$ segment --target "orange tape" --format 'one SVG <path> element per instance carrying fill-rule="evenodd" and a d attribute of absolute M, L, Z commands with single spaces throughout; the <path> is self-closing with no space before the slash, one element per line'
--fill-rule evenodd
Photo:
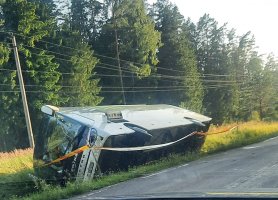
<path fill-rule="evenodd" d="M 42 167 L 54 164 L 66 159 L 71 157 L 77 154 L 81 153 L 90 148 L 88 145 L 84 145 L 86 146 L 83 146 L 69 153 L 54 160 L 50 162 L 43 165 L 42 166 Z"/>
<path fill-rule="evenodd" d="M 48 163 L 42 165 L 42 167 L 47 166 L 54 164 L 71 157 L 83 152 L 86 150 L 91 149 L 97 150 L 124 151 L 133 151 L 144 150 L 144 148 L 148 147 L 150 150 L 152 146 L 153 146 L 156 148 L 160 148 L 159 145 L 145 146 L 141 147 L 122 148 L 104 147 L 91 147 L 87 145 L 85 145 L 67 154 L 52 161 Z M 192 136 L 196 134 L 205 136 L 210 135 L 218 134 L 231 131 L 237 127 L 239 126 L 234 126 L 234 127 L 217 132 L 209 133 L 198 132 L 194 132 L 174 142 L 170 142 L 169 145 Z M 164 146 L 167 146 L 167 142 L 166 144 L 162 144 L 162 148 Z"/>
<path fill-rule="evenodd" d="M 231 128 L 226 129 L 222 131 L 214 132 L 211 133 L 207 132 L 208 133 L 199 132 L 196 134 L 201 135 L 205 135 L 203 136 L 218 134 L 227 132 L 231 131 L 239 126 L 237 125 Z"/>
<path fill-rule="evenodd" d="M 184 137 L 172 142 L 167 143 L 158 145 L 154 145 L 137 147 L 126 147 L 122 148 L 108 147 L 99 147 L 97 146 L 91 147 L 87 145 L 81 147 L 69 153 L 54 160 L 48 163 L 41 165 L 42 167 L 47 166 L 54 164 L 71 157 L 77 154 L 84 152 L 84 151 L 89 149 L 98 150 L 118 151 L 133 151 L 148 150 L 162 148 L 168 146 L 169 146 L 194 135 L 198 133 L 196 132 L 192 132 Z"/>

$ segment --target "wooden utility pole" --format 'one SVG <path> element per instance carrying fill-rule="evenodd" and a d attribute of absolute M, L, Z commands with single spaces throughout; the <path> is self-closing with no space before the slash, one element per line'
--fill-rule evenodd
<path fill-rule="evenodd" d="M 115 12 L 116 6 L 116 2 L 114 2 L 112 13 L 113 23 L 114 33 L 115 37 L 116 51 L 116 55 L 118 64 L 118 68 L 120 80 L 122 96 L 123 104 L 126 104 L 126 100 L 125 96 L 123 83 L 122 72 L 120 63 L 119 48 L 118 40 L 117 27 L 115 19 Z"/>
<path fill-rule="evenodd" d="M 121 89 L 123 101 L 123 104 L 126 104 L 126 101 L 125 96 L 123 83 L 122 72 L 120 62 L 119 51 L 118 42 L 117 31 L 115 28 L 115 34 L 116 46 L 116 50 L 118 65 L 119 74 L 120 78 Z"/>
<path fill-rule="evenodd" d="M 31 148 L 34 148 L 34 140 L 33 135 L 32 128 L 29 111 L 27 102 L 26 93 L 25 91 L 23 78 L 21 68 L 18 52 L 17 46 L 16 44 L 16 40 L 15 36 L 12 36 L 12 40 L 14 53 L 16 63 L 17 71 L 19 82 L 22 99 L 24 111 L 27 128 L 28 133 L 29 143 Z"/>

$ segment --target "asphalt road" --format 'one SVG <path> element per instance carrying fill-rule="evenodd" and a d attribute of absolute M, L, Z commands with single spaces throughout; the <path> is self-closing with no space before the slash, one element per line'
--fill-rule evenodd
<path fill-rule="evenodd" d="M 263 142 L 232 150 L 213 155 L 179 166 L 167 169 L 144 177 L 138 178 L 98 190 L 79 196 L 72 198 L 72 200 L 87 199 L 96 199 L 109 198 L 113 199 L 117 197 L 135 197 L 169 197 L 218 196 L 228 196 L 232 197 L 241 196 L 256 196 L 278 197 L 278 136 Z"/>

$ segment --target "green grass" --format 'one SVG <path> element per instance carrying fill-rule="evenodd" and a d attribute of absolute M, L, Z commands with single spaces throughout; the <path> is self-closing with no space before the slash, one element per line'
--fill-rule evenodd
<path fill-rule="evenodd" d="M 251 122 L 239 124 L 239 127 L 234 130 L 235 131 L 220 134 L 212 135 L 208 136 L 205 143 L 202 148 L 202 153 L 204 154 L 209 153 L 213 153 L 221 151 L 239 147 L 259 142 L 278 135 L 278 122 L 259 122 L 253 121 L 255 122 Z M 231 125 L 223 126 L 219 129 L 224 129 L 227 127 L 231 127 L 237 124 L 233 124 Z M 211 127 L 210 132 L 217 131 L 215 127 Z"/>
<path fill-rule="evenodd" d="M 26 169 L 32 169 L 33 165 L 33 150 L 31 149 L 27 149 L 23 150 L 17 150 L 10 152 L 4 153 L 0 153 L 0 159 L 1 163 L 0 168 L 0 174 L 11 174 L 19 172 Z"/>
<path fill-rule="evenodd" d="M 95 179 L 90 182 L 86 182 L 75 184 L 77 183 L 71 183 L 67 184 L 67 187 L 63 188 L 55 186 L 46 186 L 43 191 L 41 191 L 34 193 L 29 196 L 22 198 L 14 198 L 12 199 L 37 200 L 43 200 L 54 199 L 52 200 L 67 198 L 93 190 L 99 189 L 104 187 L 139 177 L 168 168 L 174 166 L 185 163 L 190 161 L 195 160 L 200 157 L 198 153 L 189 153 L 185 155 L 170 155 L 169 157 L 140 166 L 131 168 L 126 172 L 111 173 L 110 175 Z"/>
<path fill-rule="evenodd" d="M 13 199 L 37 200 L 52 199 L 58 199 L 67 198 L 79 194 L 121 182 L 134 178 L 143 176 L 155 172 L 171 167 L 183 164 L 193 160 L 195 160 L 210 154 L 258 142 L 278 135 L 278 122 L 269 123 L 265 122 L 249 122 L 247 123 L 240 124 L 239 128 L 235 129 L 231 132 L 212 135 L 207 136 L 207 139 L 200 152 L 175 155 L 171 155 L 158 161 L 154 161 L 145 165 L 132 168 L 125 172 L 121 172 L 115 173 L 83 183 L 70 183 L 64 188 L 46 185 L 42 190 L 31 193 L 29 195 L 22 198 L 14 196 Z M 21 181 L 26 179 L 30 179 L 27 174 L 32 172 L 32 168 L 28 168 L 30 165 L 23 162 L 25 164 L 16 164 L 16 169 L 13 173 L 13 169 L 6 170 L 6 173 L 0 176 L 0 180 L 11 181 Z M 234 125 L 226 125 L 228 126 L 214 127 L 213 125 L 209 132 L 218 132 Z M 22 193 L 27 195 L 30 191 L 30 187 L 26 186 Z M 12 168 L 14 160 L 12 158 L 10 165 Z M 10 192 L 7 196 L 12 194 L 17 195 L 19 194 Z M 0 162 L 2 161 L 0 155 Z M 31 163 L 31 160 L 27 161 Z M 20 156 L 16 158 L 19 159 Z"/>
<path fill-rule="evenodd" d="M 33 191 L 34 185 L 31 178 L 27 175 L 33 173 L 33 157 L 32 159 L 33 149 L 27 149 L 25 150 L 16 150 L 12 152 L 6 153 L 0 153 L 0 199 L 5 199 L 12 195 L 16 195 L 27 194 Z"/>

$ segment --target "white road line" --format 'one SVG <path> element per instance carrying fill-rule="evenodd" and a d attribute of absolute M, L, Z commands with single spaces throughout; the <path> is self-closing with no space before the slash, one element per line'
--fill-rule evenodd
<path fill-rule="evenodd" d="M 168 169 L 162 171 L 152 174 L 142 177 L 140 178 L 144 178 L 142 179 L 147 178 L 160 174 L 174 170 L 179 168 L 184 167 L 190 164 L 185 164 L 183 165 L 182 165 Z"/>
<path fill-rule="evenodd" d="M 190 165 L 188 164 L 183 164 L 185 165 L 181 165 L 177 167 L 176 168 L 176 169 Z"/>
<path fill-rule="evenodd" d="M 167 172 L 169 170 L 165 170 L 152 174 L 142 177 L 144 180 L 144 178 L 148 178 L 153 176 Z"/>
<path fill-rule="evenodd" d="M 278 137 L 278 136 L 271 138 L 264 141 L 265 142 L 272 141 L 270 140 L 277 139 Z"/>
<path fill-rule="evenodd" d="M 262 147 L 260 146 L 245 146 L 247 147 L 242 147 L 242 149 L 252 149 Z M 278 139 L 278 136 L 271 138 L 264 141 L 263 142 L 263 143 L 268 142 L 275 139 Z"/>
<path fill-rule="evenodd" d="M 105 191 L 111 187 L 112 186 L 107 186 L 107 187 L 97 191 L 89 194 L 89 196 L 91 196 L 95 194 L 101 193 L 101 192 Z"/>
<path fill-rule="evenodd" d="M 241 149 L 252 149 L 262 147 L 260 146 L 248 146 L 250 147 L 246 146 L 248 147 L 244 147 Z"/>

